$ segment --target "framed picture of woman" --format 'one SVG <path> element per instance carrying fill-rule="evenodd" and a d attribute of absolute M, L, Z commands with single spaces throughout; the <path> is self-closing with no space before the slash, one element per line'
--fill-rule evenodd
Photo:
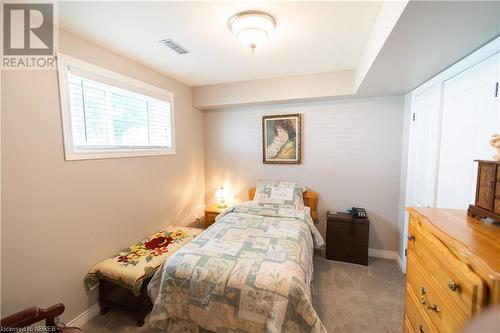
<path fill-rule="evenodd" d="M 288 114 L 286 115 L 281 115 L 263 116 L 262 121 L 263 145 L 263 163 L 270 164 L 301 164 L 301 114 Z"/>

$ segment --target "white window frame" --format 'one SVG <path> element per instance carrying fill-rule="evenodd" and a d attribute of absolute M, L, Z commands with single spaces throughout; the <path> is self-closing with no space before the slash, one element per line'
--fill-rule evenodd
<path fill-rule="evenodd" d="M 157 87 L 129 77 L 80 60 L 60 53 L 57 53 L 57 62 L 61 112 L 65 157 L 66 160 L 80 160 L 91 159 L 114 158 L 166 155 L 172 155 L 176 153 L 175 142 L 175 127 L 174 104 L 174 97 L 172 92 Z M 168 148 L 126 148 L 92 149 L 74 150 L 70 100 L 68 76 L 70 67 L 102 77 L 113 82 L 117 82 L 131 88 L 135 88 L 140 91 L 149 93 L 153 96 L 170 102 L 171 122 L 172 147 Z"/>

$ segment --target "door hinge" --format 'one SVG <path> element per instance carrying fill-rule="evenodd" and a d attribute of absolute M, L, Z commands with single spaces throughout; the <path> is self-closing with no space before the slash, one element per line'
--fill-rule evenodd
<path fill-rule="evenodd" d="M 404 253 L 405 257 L 407 257 L 408 250 L 406 248 Z"/>
<path fill-rule="evenodd" d="M 415 117 L 416 117 L 414 112 L 412 115 L 412 121 L 415 121 Z"/>
<path fill-rule="evenodd" d="M 495 93 L 494 97 L 498 97 L 499 87 L 499 82 L 496 82 L 495 87 Z"/>

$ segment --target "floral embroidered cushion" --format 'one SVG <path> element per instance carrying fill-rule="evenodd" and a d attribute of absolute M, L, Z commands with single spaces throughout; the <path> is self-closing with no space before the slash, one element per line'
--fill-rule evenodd
<path fill-rule="evenodd" d="M 257 184 L 256 191 L 253 201 L 259 204 L 279 204 L 283 209 L 286 208 L 302 211 L 304 210 L 303 196 L 304 188 L 292 182 L 284 181 L 263 180 L 259 180 Z"/>
<path fill-rule="evenodd" d="M 128 248 L 121 251 L 116 255 L 108 258 L 94 266 L 87 274 L 85 280 L 86 285 L 89 289 L 95 286 L 99 283 L 99 279 L 105 279 L 132 290 L 135 295 L 139 295 L 144 279 L 151 277 L 167 258 L 203 231 L 204 229 L 176 226 L 171 226 L 144 239 L 140 242 Z"/>

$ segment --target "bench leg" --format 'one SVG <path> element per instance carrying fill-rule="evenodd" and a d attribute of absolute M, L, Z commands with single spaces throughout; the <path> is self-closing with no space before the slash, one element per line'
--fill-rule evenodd
<path fill-rule="evenodd" d="M 141 318 L 137 318 L 137 327 L 142 327 L 145 323 L 145 317 L 139 317 Z"/>
<path fill-rule="evenodd" d="M 136 312 L 137 324 L 138 327 L 142 327 L 144 325 L 146 316 L 150 313 L 152 309 L 152 305 L 149 300 L 148 298 L 147 301 L 145 305 L 140 309 Z"/>
<path fill-rule="evenodd" d="M 147 286 L 149 279 L 144 282 L 139 296 L 134 295 L 131 290 L 125 288 L 105 280 L 100 281 L 99 290 L 99 298 L 100 314 L 105 315 L 111 307 L 119 306 L 133 313 L 138 327 L 142 327 L 145 323 L 145 318 L 151 311 L 153 306 L 147 292 Z"/>
<path fill-rule="evenodd" d="M 103 302 L 99 302 L 100 311 L 100 315 L 104 315 L 108 313 L 109 309 L 109 307 Z"/>

